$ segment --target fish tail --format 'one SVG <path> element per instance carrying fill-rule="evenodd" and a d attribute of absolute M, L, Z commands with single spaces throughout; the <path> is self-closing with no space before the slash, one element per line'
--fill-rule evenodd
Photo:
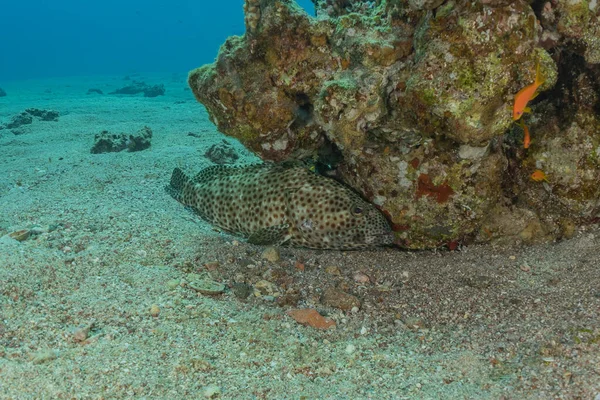
<path fill-rule="evenodd" d="M 190 178 L 179 168 L 175 168 L 173 171 L 170 182 L 170 184 L 165 187 L 165 190 L 174 198 L 179 201 L 183 198 L 183 191 L 186 186 L 190 181 Z"/>

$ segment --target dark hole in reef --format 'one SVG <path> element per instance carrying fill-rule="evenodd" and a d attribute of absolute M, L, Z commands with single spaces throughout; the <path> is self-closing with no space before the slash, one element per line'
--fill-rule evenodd
<path fill-rule="evenodd" d="M 343 160 L 343 156 L 341 152 L 334 143 L 332 143 L 323 133 L 323 143 L 317 152 L 316 157 L 310 160 L 309 164 L 313 165 L 316 173 L 341 181 L 342 180 L 338 173 L 337 169 L 339 165 Z"/>
<path fill-rule="evenodd" d="M 303 93 L 295 94 L 295 101 L 298 106 L 296 110 L 296 118 L 291 126 L 291 130 L 302 128 L 310 124 L 313 119 L 313 115 L 314 107 L 307 95 Z"/>
<path fill-rule="evenodd" d="M 600 90 L 600 79 L 594 74 L 594 70 L 587 65 L 583 56 L 574 52 L 562 48 L 560 51 L 554 52 L 554 57 L 557 62 L 558 68 L 558 78 L 557 82 L 552 89 L 541 93 L 534 101 L 534 103 L 548 100 L 552 102 L 557 111 L 560 115 L 560 124 L 561 128 L 565 128 L 571 125 L 578 108 L 584 105 L 591 108 L 596 112 L 600 112 L 600 100 L 593 104 L 585 104 L 585 99 L 579 98 L 580 86 L 585 84 L 579 80 L 585 78 L 588 84 L 596 91 Z"/>
<path fill-rule="evenodd" d="M 538 21 L 542 20 L 541 15 L 542 11 L 547 0 L 534 0 L 531 4 L 531 6 Z"/>

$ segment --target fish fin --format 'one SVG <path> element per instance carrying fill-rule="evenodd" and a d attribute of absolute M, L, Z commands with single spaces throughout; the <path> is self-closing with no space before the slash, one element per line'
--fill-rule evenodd
<path fill-rule="evenodd" d="M 183 195 L 183 191 L 185 187 L 190 181 L 189 177 L 179 168 L 175 168 L 173 171 L 170 182 L 170 184 L 165 187 L 165 190 L 174 198 L 180 202 Z"/>
<path fill-rule="evenodd" d="M 523 110 L 523 113 L 531 113 L 532 111 L 533 110 L 529 107 L 525 107 Z"/>
<path fill-rule="evenodd" d="M 216 165 L 210 166 L 202 170 L 194 176 L 191 180 L 192 183 L 197 184 L 197 183 L 201 184 L 213 181 L 213 180 L 226 177 L 233 177 L 242 174 L 244 175 L 254 171 L 266 168 L 270 168 L 272 164 L 266 163 L 261 164 L 241 165 L 231 166 L 233 165 Z"/>
<path fill-rule="evenodd" d="M 286 242 L 289 238 L 288 234 L 290 225 L 288 224 L 281 224 L 260 229 L 251 234 L 248 239 L 248 243 L 259 245 L 271 245 L 276 244 L 280 245 Z"/>
<path fill-rule="evenodd" d="M 530 100 L 532 100 L 536 98 L 540 93 L 536 91 L 531 97 Z"/>

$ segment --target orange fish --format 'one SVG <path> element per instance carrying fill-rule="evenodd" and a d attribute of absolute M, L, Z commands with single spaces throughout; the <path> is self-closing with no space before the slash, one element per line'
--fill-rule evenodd
<path fill-rule="evenodd" d="M 523 130 L 524 134 L 523 143 L 523 147 L 526 149 L 528 149 L 530 145 L 531 141 L 530 134 L 528 127 L 524 124 L 523 120 L 521 119 L 519 124 Z"/>
<path fill-rule="evenodd" d="M 537 169 L 531 175 L 531 179 L 537 182 L 546 181 L 547 181 L 547 177 L 545 173 L 541 170 Z"/>
<path fill-rule="evenodd" d="M 531 111 L 529 107 L 527 107 L 527 103 L 531 100 L 537 96 L 536 89 L 546 81 L 540 75 L 539 61 L 536 65 L 536 74 L 534 83 L 528 85 L 523 88 L 515 95 L 513 111 L 513 120 L 518 120 L 525 112 L 529 112 Z"/>

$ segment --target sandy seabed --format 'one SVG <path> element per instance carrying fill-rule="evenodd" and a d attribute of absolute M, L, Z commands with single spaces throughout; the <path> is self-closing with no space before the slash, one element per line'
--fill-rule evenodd
<path fill-rule="evenodd" d="M 571 240 L 529 247 L 471 246 L 458 252 L 438 251 L 410 252 L 389 248 L 358 252 L 318 251 L 282 248 L 278 261 L 263 259 L 263 249 L 219 232 L 172 200 L 163 189 L 176 165 L 192 173 L 212 164 L 204 155 L 208 147 L 223 140 L 187 87 L 184 74 L 138 77 L 150 84 L 165 83 L 167 95 L 155 98 L 86 94 L 89 87 L 108 92 L 129 83 L 121 77 L 95 77 L 2 83 L 9 96 L 0 98 L 0 122 L 9 122 L 13 116 L 30 107 L 60 111 L 58 122 L 35 121 L 17 134 L 0 129 L 0 399 L 192 399 L 197 398 L 264 399 L 600 399 L 600 232 L 596 226 L 582 230 Z M 153 130 L 152 148 L 138 152 L 90 154 L 95 134 L 103 130 L 132 133 L 147 125 Z M 285 313 L 292 307 L 314 308 L 336 322 L 336 328 L 320 330 L 298 324 Z M 231 286 L 235 282 L 248 284 L 249 297 L 230 289 L 215 297 L 196 292 L 189 283 L 200 276 Z M 360 301 L 360 308 L 349 312 L 330 307 L 321 297 L 332 288 L 351 294 Z M 256 158 L 228 138 L 238 152 L 240 163 L 257 162 Z M 7 234 L 27 228 L 33 235 L 19 242 Z"/>

